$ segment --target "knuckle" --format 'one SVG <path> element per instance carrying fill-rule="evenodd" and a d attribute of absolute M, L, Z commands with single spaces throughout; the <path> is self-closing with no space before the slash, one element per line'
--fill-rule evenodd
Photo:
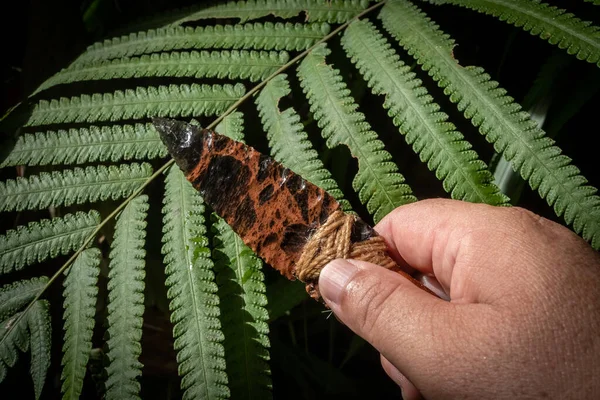
<path fill-rule="evenodd" d="M 519 227 L 528 228 L 536 227 L 538 228 L 546 226 L 550 221 L 540 215 L 536 214 L 531 211 L 521 207 L 510 207 L 512 208 L 507 208 L 507 210 L 513 218 L 519 225 Z M 511 220 L 506 222 L 511 223 Z"/>

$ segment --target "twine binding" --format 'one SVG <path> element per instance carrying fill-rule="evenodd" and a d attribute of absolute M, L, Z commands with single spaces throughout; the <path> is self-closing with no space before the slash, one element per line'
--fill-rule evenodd
<path fill-rule="evenodd" d="M 365 261 L 390 269 L 398 269 L 397 264 L 389 257 L 384 239 L 380 236 L 374 236 L 362 242 L 352 243 L 351 238 L 352 230 L 356 217 L 339 210 L 331 214 L 326 221 L 312 236 L 305 246 L 302 255 L 296 264 L 295 275 L 300 281 L 311 283 L 317 281 L 323 267 L 332 260 L 340 258 L 345 259 L 353 259 Z"/>

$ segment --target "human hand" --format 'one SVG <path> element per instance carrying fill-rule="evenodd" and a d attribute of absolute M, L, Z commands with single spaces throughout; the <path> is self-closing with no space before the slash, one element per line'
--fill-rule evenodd
<path fill-rule="evenodd" d="M 426 275 L 435 276 L 451 300 L 447 302 L 424 292 L 396 273 L 366 262 L 335 260 L 322 269 L 319 282 L 321 294 L 337 318 L 381 352 L 383 369 L 402 388 L 404 399 L 418 399 L 421 394 L 428 399 L 505 399 L 540 398 L 583 399 L 600 398 L 600 256 L 583 240 L 566 228 L 520 208 L 501 208 L 448 200 L 427 200 L 397 208 L 375 227 L 388 243 L 393 258 L 402 266 L 409 266 Z"/>

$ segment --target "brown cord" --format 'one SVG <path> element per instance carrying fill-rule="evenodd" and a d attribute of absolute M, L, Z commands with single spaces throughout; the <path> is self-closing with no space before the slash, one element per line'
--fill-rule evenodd
<path fill-rule="evenodd" d="M 317 281 L 321 270 L 326 264 L 335 259 L 355 259 L 365 261 L 382 266 L 388 269 L 397 269 L 396 263 L 389 257 L 384 239 L 378 235 L 361 242 L 351 243 L 351 231 L 356 217 L 338 210 L 331 214 L 324 224 L 316 231 L 305 246 L 304 250 L 296 265 L 295 273 L 297 278 L 304 282 L 313 282 Z"/>

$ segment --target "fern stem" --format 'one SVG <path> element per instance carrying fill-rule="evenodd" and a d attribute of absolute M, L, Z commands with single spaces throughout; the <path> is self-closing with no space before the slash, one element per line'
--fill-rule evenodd
<path fill-rule="evenodd" d="M 22 318 L 27 315 L 35 303 L 52 284 L 72 263 L 82 251 L 84 251 L 104 226 L 122 210 L 126 207 L 128 203 L 136 197 L 157 177 L 174 164 L 174 159 L 171 159 L 158 169 L 137 189 L 100 223 L 80 247 L 59 269 L 49 280 L 42 290 L 34 298 L 20 315 L 12 326 L 6 330 L 5 334 L 0 340 L 0 347 L 4 344 L 5 340 L 9 337 L 11 332 L 19 323 Z M 210 124 L 205 129 L 212 129 L 241 104 L 265 86 L 273 78 L 286 70 L 309 53 L 313 49 L 330 39 L 346 28 L 349 24 L 376 9 L 383 6 L 388 1 L 384 0 L 366 9 L 334 30 L 317 42 L 312 46 L 295 57 L 249 91 L 243 96 L 235 102 Z"/>

